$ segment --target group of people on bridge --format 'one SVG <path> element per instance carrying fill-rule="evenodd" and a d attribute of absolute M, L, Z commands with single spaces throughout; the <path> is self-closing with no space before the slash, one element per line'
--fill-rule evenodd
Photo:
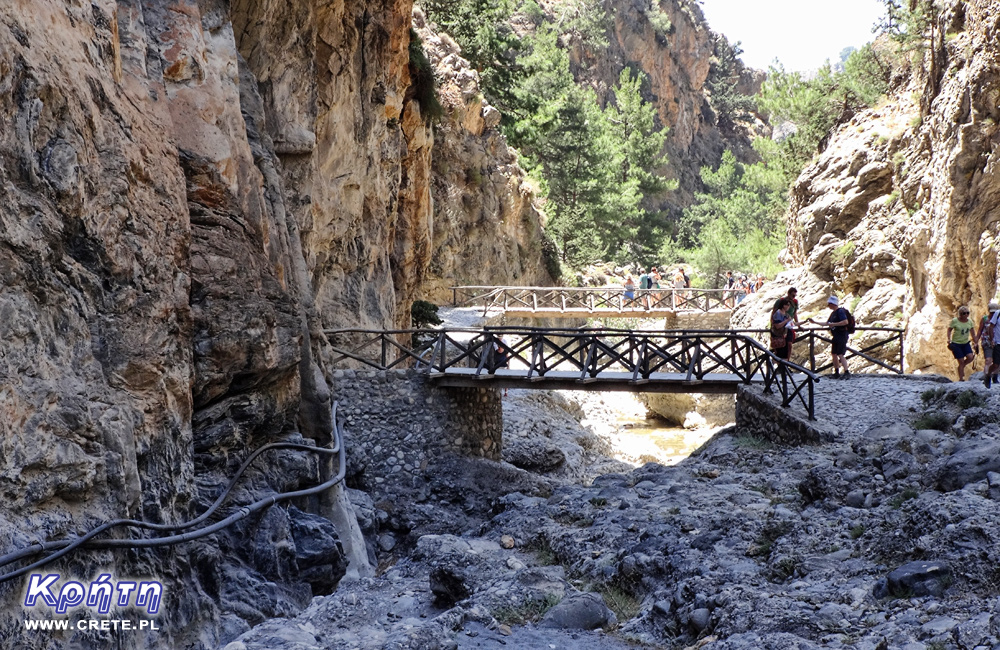
<path fill-rule="evenodd" d="M 797 298 L 797 288 L 789 288 L 787 295 L 775 301 L 770 318 L 770 348 L 773 354 L 787 361 L 791 361 L 791 349 L 796 337 L 796 330 L 802 329 L 802 322 L 799 318 L 799 306 Z M 851 375 L 846 362 L 847 347 L 850 334 L 854 332 L 855 324 L 853 316 L 848 309 L 840 305 L 838 297 L 832 294 L 828 299 L 827 306 L 831 311 L 827 320 L 821 323 L 810 317 L 803 322 L 830 329 L 832 336 L 832 347 L 831 351 L 834 374 L 833 379 L 850 379 Z"/>
<path fill-rule="evenodd" d="M 735 273 L 732 271 L 727 271 L 724 277 L 726 293 L 724 294 L 723 299 L 726 305 L 732 308 L 739 304 L 750 294 L 759 291 L 763 286 L 766 280 L 764 274 L 759 274 L 755 276 L 752 274 L 748 275 L 744 273 Z"/>
<path fill-rule="evenodd" d="M 638 271 L 638 282 L 632 273 L 627 273 L 623 283 L 624 296 L 630 306 L 639 300 L 645 309 L 660 303 L 661 289 L 671 289 L 672 309 L 683 308 L 689 301 L 690 296 L 688 290 L 692 288 L 691 279 L 685 267 L 680 265 L 674 272 L 665 271 L 661 272 L 654 266 L 647 272 L 640 267 Z M 749 294 L 759 291 L 767 280 L 763 274 L 752 275 L 727 271 L 724 277 L 724 287 L 722 297 L 722 304 L 731 309 L 742 302 Z"/>

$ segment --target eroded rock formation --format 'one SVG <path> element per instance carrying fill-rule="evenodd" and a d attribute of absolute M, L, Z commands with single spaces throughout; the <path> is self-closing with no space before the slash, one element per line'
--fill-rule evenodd
<path fill-rule="evenodd" d="M 517 156 L 499 130 L 500 113 L 485 100 L 480 90 L 478 73 L 470 67 L 453 40 L 445 34 L 437 34 L 427 24 L 418 8 L 414 13 L 414 23 L 435 69 L 444 116 L 435 130 L 431 189 L 434 205 L 433 221 L 430 228 L 430 265 L 422 282 L 423 294 L 429 299 L 443 302 L 451 298 L 450 285 L 497 285 L 550 286 L 555 283 L 544 263 L 546 240 L 542 228 L 543 218 L 537 207 L 535 192 L 517 161 Z"/>
<path fill-rule="evenodd" d="M 435 136 L 412 92 L 409 57 L 412 0 L 312 2 L 308 0 L 41 0 L 0 6 L 0 271 L 0 308 L 5 314 L 0 393 L 6 406 L 0 441 L 1 552 L 41 539 L 61 539 L 118 516 L 165 522 L 184 521 L 205 510 L 250 450 L 273 440 L 330 442 L 330 396 L 325 380 L 326 327 L 408 325 L 408 304 L 422 289 L 436 236 L 447 242 L 449 221 L 432 228 L 431 153 Z M 87 553 L 54 568 L 88 581 L 101 572 L 160 579 L 166 588 L 160 634 L 129 636 L 121 647 L 212 647 L 267 617 L 289 615 L 365 561 L 341 492 L 339 498 L 275 509 L 206 540 L 163 551 Z M 272 452 L 235 496 L 239 503 L 316 484 L 331 471 L 329 464 L 304 452 Z M 0 585 L 0 641 L 7 647 L 44 647 L 50 642 L 87 644 L 89 636 L 27 638 L 20 623 L 22 582 Z M 474 128 L 465 139 L 477 166 L 496 166 L 491 186 L 520 188 L 509 152 Z M 530 241 L 539 228 L 529 195 L 522 191 L 503 232 L 514 242 Z M 527 276 L 542 266 L 536 250 L 505 244 L 507 266 Z M 502 208 L 479 212 L 498 222 Z M 475 107 L 466 104 L 467 123 L 475 122 Z"/>

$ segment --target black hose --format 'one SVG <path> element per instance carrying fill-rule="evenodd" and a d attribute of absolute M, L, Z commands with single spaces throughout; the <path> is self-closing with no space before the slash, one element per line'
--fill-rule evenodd
<path fill-rule="evenodd" d="M 282 501 L 317 494 L 331 488 L 343 480 L 346 473 L 346 456 L 344 452 L 342 426 L 337 423 L 337 403 L 333 403 L 333 421 L 334 445 L 330 449 L 294 443 L 273 443 L 260 448 L 246 459 L 223 492 L 206 512 L 194 519 L 180 524 L 157 524 L 135 520 L 122 519 L 104 523 L 76 539 L 51 542 L 38 542 L 27 547 L 0 557 L 0 566 L 5 566 L 20 559 L 45 551 L 56 551 L 33 563 L 15 571 L 0 576 L 0 583 L 16 578 L 52 562 L 82 546 L 88 548 L 146 548 L 170 545 L 193 540 L 212 534 L 254 513 Z M 338 474 L 322 484 L 310 488 L 273 495 L 241 508 L 235 513 L 215 524 L 182 534 L 150 539 L 92 540 L 98 535 L 114 527 L 125 526 L 164 531 L 188 528 L 200 524 L 215 512 L 228 496 L 238 480 L 256 457 L 270 449 L 297 449 L 329 455 L 337 454 L 339 459 Z"/>

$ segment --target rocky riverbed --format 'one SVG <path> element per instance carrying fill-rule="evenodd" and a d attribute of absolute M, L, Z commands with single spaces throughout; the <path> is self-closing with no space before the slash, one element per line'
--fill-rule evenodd
<path fill-rule="evenodd" d="M 539 467 L 534 481 L 491 496 L 489 509 L 461 513 L 464 529 L 425 536 L 415 529 L 412 550 L 382 565 L 379 576 L 342 586 L 294 619 L 267 621 L 227 646 L 226 650 L 344 648 L 707 648 L 714 650 L 772 648 L 959 649 L 1000 648 L 1000 394 L 977 383 L 953 384 L 928 379 L 871 377 L 818 384 L 819 414 L 834 433 L 834 442 L 802 447 L 778 447 L 730 428 L 717 433 L 691 457 L 672 467 L 652 462 L 633 469 L 608 459 L 607 472 L 585 486 L 586 472 L 565 469 L 602 452 L 599 441 L 577 441 L 581 450 L 548 475 Z M 551 396 L 537 405 L 576 417 L 581 415 Z M 500 464 L 482 461 L 482 471 L 495 471 Z"/>

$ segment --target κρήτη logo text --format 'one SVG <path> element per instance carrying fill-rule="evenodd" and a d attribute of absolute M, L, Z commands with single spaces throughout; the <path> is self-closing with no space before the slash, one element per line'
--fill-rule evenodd
<path fill-rule="evenodd" d="M 111 574 L 102 574 L 87 584 L 71 580 L 60 582 L 61 574 L 30 574 L 24 600 L 24 608 L 33 608 L 45 606 L 54 609 L 56 614 L 66 614 L 69 610 L 84 606 L 101 614 L 109 613 L 113 604 L 119 608 L 134 607 L 152 615 L 158 614 L 163 594 L 163 585 L 157 581 L 112 580 Z"/>

